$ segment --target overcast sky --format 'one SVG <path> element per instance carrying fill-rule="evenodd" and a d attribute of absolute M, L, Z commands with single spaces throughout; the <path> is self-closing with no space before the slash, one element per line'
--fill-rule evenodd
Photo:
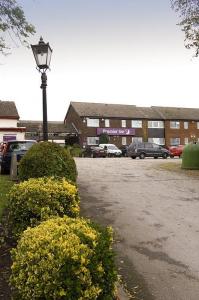
<path fill-rule="evenodd" d="M 49 42 L 53 50 L 51 69 L 47 74 L 48 78 L 47 98 L 48 106 L 48 120 L 63 121 L 70 101 L 79 101 L 124 104 L 131 104 L 139 106 L 158 106 L 199 107 L 199 59 L 193 57 L 193 52 L 184 48 L 184 35 L 179 26 L 176 25 L 179 20 L 175 12 L 170 9 L 170 0 L 56 0 L 20 0 L 19 2 L 24 9 L 26 17 L 36 27 L 37 33 L 29 40 L 31 44 L 37 44 L 41 35 L 45 42 Z M 0 100 L 10 100 L 15 101 L 21 119 L 42 120 L 42 92 L 40 88 L 40 75 L 36 69 L 35 63 L 31 49 L 26 49 L 19 44 L 15 45 L 7 38 L 13 48 L 10 56 L 0 57 L 0 80 L 1 84 L 0 95 Z"/>

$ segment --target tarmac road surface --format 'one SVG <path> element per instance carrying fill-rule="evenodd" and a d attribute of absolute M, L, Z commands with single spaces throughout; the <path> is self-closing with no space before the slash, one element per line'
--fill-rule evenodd
<path fill-rule="evenodd" d="M 117 265 L 129 292 L 137 299 L 150 300 L 199 300 L 199 177 L 191 177 L 178 173 L 166 171 L 159 168 L 159 164 L 171 162 L 179 164 L 180 159 L 156 159 L 133 160 L 129 158 L 101 158 L 97 159 L 85 158 L 75 158 L 78 170 L 78 183 L 81 200 L 81 208 L 82 214 L 104 225 L 111 225 L 115 233 L 115 248 L 117 252 Z"/>

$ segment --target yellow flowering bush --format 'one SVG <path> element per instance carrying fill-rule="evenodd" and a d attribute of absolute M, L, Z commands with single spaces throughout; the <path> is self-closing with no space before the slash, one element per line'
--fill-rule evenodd
<path fill-rule="evenodd" d="M 26 181 L 14 185 L 11 189 L 8 195 L 8 219 L 9 225 L 14 235 L 17 236 L 24 230 L 29 226 L 33 227 L 42 221 L 54 216 L 60 216 L 67 215 L 71 217 L 77 217 L 79 214 L 79 199 L 78 192 L 76 186 L 70 183 L 64 178 L 60 179 L 56 179 L 52 177 L 45 177 L 41 178 L 32 178 Z"/>
<path fill-rule="evenodd" d="M 26 180 L 30 178 L 37 178 L 46 176 L 49 177 L 51 176 L 64 177 L 74 182 L 76 181 L 77 173 L 75 162 L 73 158 L 68 151 L 59 145 L 55 143 L 49 142 L 41 142 L 33 145 L 27 152 L 20 161 L 18 169 L 18 175 L 20 180 Z"/>
<path fill-rule="evenodd" d="M 12 260 L 12 274 L 10 278 L 10 282 L 14 292 L 14 298 L 24 300 L 45 299 L 51 300 L 55 299 L 80 300 L 113 300 L 115 296 L 117 275 L 115 270 L 114 259 L 114 254 L 112 248 L 112 232 L 110 228 L 101 228 L 97 225 L 92 223 L 88 220 L 81 218 L 71 218 L 64 216 L 50 219 L 33 228 L 29 228 L 23 232 L 15 249 L 11 250 Z"/>

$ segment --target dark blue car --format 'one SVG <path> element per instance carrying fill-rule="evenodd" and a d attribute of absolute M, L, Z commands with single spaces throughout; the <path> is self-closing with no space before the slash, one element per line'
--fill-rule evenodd
<path fill-rule="evenodd" d="M 20 160 L 28 150 L 29 150 L 32 145 L 36 143 L 36 141 L 30 140 L 25 140 L 19 141 L 13 140 L 15 141 L 9 141 L 5 143 L 4 148 L 1 154 L 0 165 L 1 163 L 1 174 L 9 174 L 10 172 L 11 162 L 12 154 L 16 152 L 17 158 L 18 163 Z"/>

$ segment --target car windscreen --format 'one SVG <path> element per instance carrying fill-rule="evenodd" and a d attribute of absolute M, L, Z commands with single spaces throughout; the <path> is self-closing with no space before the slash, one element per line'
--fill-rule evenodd
<path fill-rule="evenodd" d="M 106 147 L 109 149 L 112 150 L 118 150 L 118 148 L 114 145 L 110 145 Z"/>
<path fill-rule="evenodd" d="M 17 142 L 19 143 L 14 143 L 10 145 L 10 150 L 13 151 L 25 151 L 29 150 L 34 143 L 32 142 Z"/>

